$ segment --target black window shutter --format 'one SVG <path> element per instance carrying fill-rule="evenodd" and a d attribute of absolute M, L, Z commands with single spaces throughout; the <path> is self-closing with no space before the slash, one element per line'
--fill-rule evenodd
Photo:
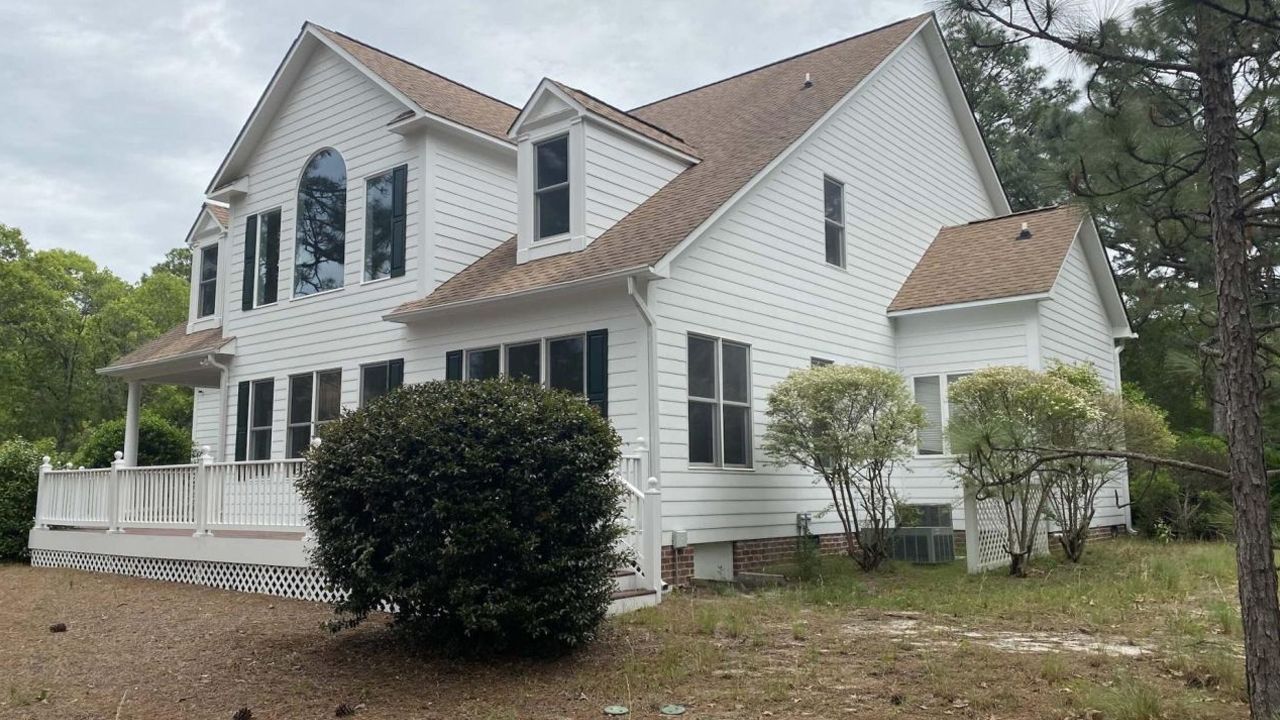
<path fill-rule="evenodd" d="M 254 305 L 254 281 L 256 273 L 256 256 L 258 215 L 251 215 L 246 219 L 244 253 L 244 268 L 242 290 L 242 310 L 247 311 L 252 309 Z"/>
<path fill-rule="evenodd" d="M 403 385 L 403 375 L 404 363 L 403 359 L 397 359 L 388 362 L 388 378 L 387 391 L 393 391 Z"/>
<path fill-rule="evenodd" d="M 250 381 L 241 381 L 238 386 L 237 418 L 235 432 L 235 461 L 242 461 L 247 459 L 248 432 L 250 404 Z"/>
<path fill-rule="evenodd" d="M 588 402 L 599 410 L 603 416 L 608 417 L 608 331 L 602 329 L 586 333 L 587 352 L 586 359 L 586 393 Z"/>
<path fill-rule="evenodd" d="M 407 197 L 407 166 L 403 165 L 393 169 L 392 217 L 391 272 L 391 277 L 399 277 L 405 275 L 406 233 Z"/>
<path fill-rule="evenodd" d="M 462 351 L 451 351 L 446 353 L 446 369 L 445 380 L 462 380 L 463 372 L 463 356 Z"/>

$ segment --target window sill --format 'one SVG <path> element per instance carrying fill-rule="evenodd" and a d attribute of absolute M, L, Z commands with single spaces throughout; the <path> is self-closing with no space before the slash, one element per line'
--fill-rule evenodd
<path fill-rule="evenodd" d="M 244 312 L 250 312 L 261 309 L 268 308 L 278 305 L 278 301 L 273 301 L 275 302 L 266 303 L 258 305 L 254 305 L 252 309 L 248 311 L 241 311 Z"/>
<path fill-rule="evenodd" d="M 397 280 L 402 280 L 411 276 L 407 273 L 399 276 L 388 276 L 371 279 L 362 280 L 359 284 L 361 286 L 372 285 L 389 282 Z M 334 291 L 325 291 L 329 293 Z"/>
<path fill-rule="evenodd" d="M 730 473 L 743 473 L 752 474 L 758 470 L 754 467 L 719 466 L 705 465 L 690 465 L 686 467 L 686 471 L 691 473 L 706 474 L 713 473 L 717 474 Z"/>
<path fill-rule="evenodd" d="M 318 297 L 326 296 L 338 293 L 345 289 L 345 285 L 342 287 L 335 288 L 328 290 L 322 291 L 305 295 L 295 295 L 289 298 L 289 302 L 303 301 Z"/>

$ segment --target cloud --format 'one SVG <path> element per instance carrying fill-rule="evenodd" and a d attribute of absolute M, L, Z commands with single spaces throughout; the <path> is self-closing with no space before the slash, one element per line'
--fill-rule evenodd
<path fill-rule="evenodd" d="M 183 240 L 202 199 L 205 186 L 304 20 L 310 19 L 378 46 L 513 104 L 522 104 L 542 76 L 552 76 L 626 108 L 645 103 L 926 10 L 923 0 L 762 0 L 750 3 L 729 0 L 633 2 L 599 0 L 595 2 L 345 3 L 329 0 L 171 2 L 164 0 L 61 0 L 56 3 L 0 4 L 0 25 L 8 30 L 0 51 L 0 94 L 7 108 L 0 115 L 0 223 L 20 227 L 35 247 L 63 247 L 83 252 L 129 280 L 136 278 Z"/>

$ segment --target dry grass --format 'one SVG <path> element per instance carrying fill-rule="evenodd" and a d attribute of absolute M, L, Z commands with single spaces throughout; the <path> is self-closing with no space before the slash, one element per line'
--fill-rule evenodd
<path fill-rule="evenodd" d="M 319 627 L 329 612 L 321 605 L 82 572 L 0 566 L 0 718 L 230 718 L 239 707 L 252 708 L 254 718 L 328 718 L 341 702 L 356 708 L 355 718 L 598 718 L 604 705 L 628 704 L 637 718 L 658 717 L 658 705 L 685 703 L 692 718 L 1196 718 L 1241 718 L 1237 615 L 1233 615 L 1229 549 L 1221 546 L 1171 547 L 1121 541 L 1099 546 L 1085 572 L 1050 562 L 1033 579 L 969 578 L 956 569 L 901 568 L 868 579 L 829 562 L 821 582 L 755 594 L 687 593 L 611 622 L 605 639 L 576 656 L 548 662 L 508 660 L 479 663 L 416 656 L 379 623 L 333 636 Z M 991 634 L 1015 630 L 1082 635 L 1147 644 L 1153 651 L 1135 658 L 1080 651 L 1037 653 L 996 649 L 988 641 Z M 54 622 L 67 622 L 67 633 L 50 633 Z"/>

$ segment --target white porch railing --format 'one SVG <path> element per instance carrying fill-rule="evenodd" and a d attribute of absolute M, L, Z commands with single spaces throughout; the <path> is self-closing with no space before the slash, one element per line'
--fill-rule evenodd
<path fill-rule="evenodd" d="M 206 447 L 200 462 L 187 465 L 127 467 L 119 452 L 111 468 L 53 470 L 46 456 L 40 470 L 35 524 L 40 530 L 55 526 L 105 529 L 110 533 L 120 533 L 132 529 L 188 529 L 197 537 L 215 535 L 219 531 L 306 532 L 306 508 L 294 485 L 305 461 L 300 459 L 213 463 Z M 656 479 L 648 476 L 648 451 L 641 437 L 631 453 L 623 455 L 614 475 L 623 490 L 623 523 L 627 531 L 621 541 L 630 554 L 642 588 L 661 592 L 661 493 Z"/>

